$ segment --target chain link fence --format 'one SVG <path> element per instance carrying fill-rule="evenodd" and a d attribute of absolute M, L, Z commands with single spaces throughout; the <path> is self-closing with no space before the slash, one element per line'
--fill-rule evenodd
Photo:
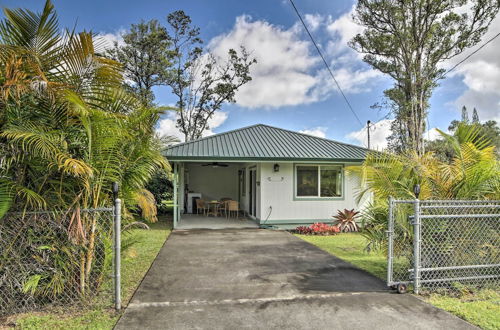
<path fill-rule="evenodd" d="M 388 285 L 397 287 L 399 291 L 406 291 L 406 286 L 412 284 L 416 293 L 422 288 L 433 290 L 452 287 L 458 284 L 477 287 L 497 287 L 500 282 L 500 201 L 483 201 L 439 200 L 411 201 L 390 199 L 389 204 L 388 248 Z"/>
<path fill-rule="evenodd" d="M 114 262 L 113 226 L 114 208 L 101 208 L 99 209 L 78 209 L 65 212 L 42 212 L 8 213 L 0 221 L 0 316 L 40 309 L 49 306 L 80 306 L 88 303 L 97 297 L 113 303 L 117 299 L 113 295 L 112 268 Z"/>

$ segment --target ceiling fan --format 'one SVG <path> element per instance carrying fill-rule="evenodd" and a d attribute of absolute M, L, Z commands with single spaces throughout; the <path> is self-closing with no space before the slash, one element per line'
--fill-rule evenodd
<path fill-rule="evenodd" d="M 223 167 L 228 167 L 228 164 L 225 164 L 216 162 L 212 162 L 212 163 L 203 164 L 202 166 L 210 166 L 214 168 Z"/>

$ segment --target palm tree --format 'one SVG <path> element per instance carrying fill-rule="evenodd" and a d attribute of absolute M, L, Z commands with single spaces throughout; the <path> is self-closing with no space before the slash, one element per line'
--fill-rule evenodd
<path fill-rule="evenodd" d="M 444 139 L 453 147 L 455 156 L 450 162 L 439 159 L 431 151 L 420 156 L 415 152 L 400 154 L 377 152 L 370 153 L 361 166 L 348 168 L 349 171 L 355 172 L 363 178 L 358 196 L 359 200 L 369 193 L 373 193 L 375 197 L 372 203 L 363 213 L 363 221 L 365 225 L 364 235 L 368 238 L 372 246 L 381 247 L 385 239 L 385 231 L 387 227 L 388 200 L 389 196 L 399 199 L 414 199 L 413 186 L 418 183 L 421 188 L 419 199 L 486 199 L 495 200 L 500 199 L 500 163 L 495 156 L 495 148 L 488 139 L 480 135 L 480 127 L 467 125 L 459 125 L 454 135 L 449 135 L 440 131 Z M 395 229 L 411 240 L 411 227 L 406 218 L 412 210 L 401 207 L 396 215 Z"/>
<path fill-rule="evenodd" d="M 5 17 L 0 26 L 0 219 L 8 210 L 29 211 L 40 209 L 62 210 L 73 214 L 68 230 L 71 240 L 77 245 L 80 270 L 80 293 L 85 294 L 94 261 L 96 236 L 102 234 L 109 238 L 109 226 L 99 222 L 100 218 L 87 212 L 79 218 L 81 209 L 111 206 L 111 182 L 120 183 L 125 216 L 140 211 L 146 220 L 156 221 L 156 208 L 154 198 L 144 187 L 156 170 L 169 170 L 169 166 L 161 153 L 162 146 L 155 134 L 154 127 L 164 110 L 144 108 L 137 99 L 123 89 L 124 82 L 120 64 L 99 55 L 93 35 L 89 32 L 75 33 L 71 31 L 61 32 L 53 5 L 47 1 L 41 14 L 22 9 L 4 9 Z"/>

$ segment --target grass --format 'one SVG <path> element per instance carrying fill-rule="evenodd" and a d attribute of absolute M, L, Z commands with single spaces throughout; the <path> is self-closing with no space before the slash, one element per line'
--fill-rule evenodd
<path fill-rule="evenodd" d="M 368 253 L 364 250 L 367 244 L 366 239 L 359 234 L 351 233 L 345 233 L 333 236 L 295 235 L 302 239 L 334 255 L 351 263 L 356 266 L 369 272 L 378 277 L 385 279 L 387 266 L 387 259 L 384 254 L 372 252 Z"/>
<path fill-rule="evenodd" d="M 485 289 L 474 293 L 468 292 L 460 293 L 453 297 L 437 294 L 431 294 L 426 300 L 437 307 L 444 309 L 484 329 L 500 329 L 500 294 L 498 291 Z"/>
<path fill-rule="evenodd" d="M 173 200 L 164 200 L 160 203 L 162 203 L 162 207 L 163 211 L 167 214 L 173 214 L 173 210 L 174 204 Z"/>
<path fill-rule="evenodd" d="M 130 299 L 155 258 L 170 232 L 170 227 L 165 221 L 161 221 L 150 226 L 151 230 L 139 229 L 134 229 L 124 235 L 124 242 L 134 241 L 134 244 L 124 250 L 122 254 L 122 298 L 124 306 Z M 110 295 L 109 290 L 105 297 L 99 297 L 87 308 L 82 311 L 70 311 L 64 310 L 47 313 L 32 313 L 19 315 L 14 322 L 16 328 L 25 329 L 112 329 L 120 315 L 114 311 L 110 302 Z M 109 289 L 112 283 L 107 283 L 103 290 Z"/>
<path fill-rule="evenodd" d="M 499 291 L 487 289 L 480 290 L 476 292 L 471 292 L 462 288 L 463 289 L 445 294 L 434 293 L 423 297 L 424 299 L 432 305 L 450 312 L 484 329 L 500 329 L 500 295 Z M 333 236 L 318 236 L 296 235 L 298 237 L 372 274 L 385 280 L 387 263 L 385 255 L 379 252 L 368 252 L 364 250 L 367 244 L 366 238 L 356 233 L 345 233 Z"/>

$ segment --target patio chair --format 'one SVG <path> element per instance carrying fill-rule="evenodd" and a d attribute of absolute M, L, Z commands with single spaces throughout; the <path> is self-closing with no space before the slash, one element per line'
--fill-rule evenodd
<path fill-rule="evenodd" d="M 227 218 L 228 202 L 233 199 L 226 197 L 223 198 L 221 198 L 220 201 L 219 210 L 220 210 L 222 214 L 223 211 Z"/>
<path fill-rule="evenodd" d="M 227 202 L 228 207 L 227 208 L 227 216 L 230 217 L 232 213 L 235 213 L 236 215 L 237 220 L 239 216 L 239 205 L 238 201 L 231 200 Z"/>
<path fill-rule="evenodd" d="M 200 214 L 200 210 L 204 216 L 208 211 L 208 207 L 203 199 L 196 199 L 196 202 L 197 214 Z"/>

